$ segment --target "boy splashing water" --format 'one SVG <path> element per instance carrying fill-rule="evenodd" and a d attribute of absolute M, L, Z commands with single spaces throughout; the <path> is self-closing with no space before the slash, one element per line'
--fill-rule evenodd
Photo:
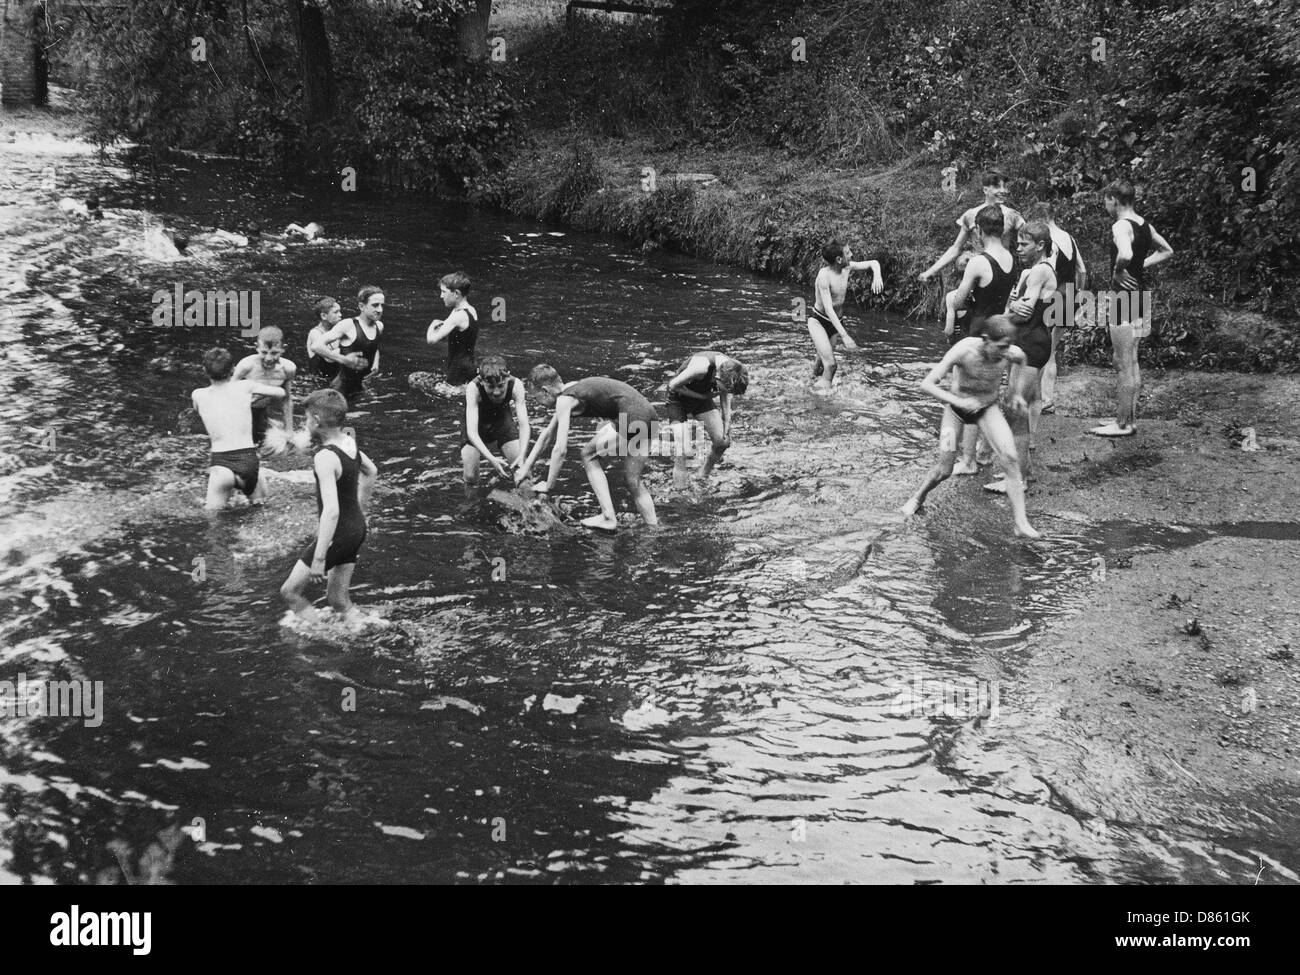
<path fill-rule="evenodd" d="M 921 382 L 922 390 L 945 403 L 940 432 L 938 461 L 916 493 L 900 510 L 906 518 L 918 513 L 928 493 L 952 475 L 963 425 L 977 425 L 993 449 L 1005 473 L 1006 493 L 1011 506 L 1016 535 L 1031 538 L 1042 537 L 1027 521 L 1024 484 L 1021 479 L 1016 445 L 1009 426 L 997 404 L 1002 377 L 1009 364 L 1025 362 L 1025 353 L 1011 344 L 1017 329 L 1005 315 L 988 318 L 981 326 L 981 338 L 968 337 L 955 344 Z M 939 384 L 951 369 L 956 376 L 952 391 L 944 390 Z M 1012 398 L 1011 408 L 1018 411 L 1026 409 L 1023 399 Z"/>
<path fill-rule="evenodd" d="M 203 366 L 210 382 L 208 387 L 194 390 L 191 399 L 211 440 L 210 468 L 205 507 L 209 511 L 224 508 L 235 490 L 241 490 L 254 505 L 265 501 L 265 488 L 259 479 L 260 465 L 253 438 L 253 404 L 255 396 L 265 397 L 269 402 L 286 396 L 285 388 L 251 381 L 231 379 L 235 360 L 230 352 L 221 348 L 213 348 L 204 355 Z"/>
<path fill-rule="evenodd" d="M 880 265 L 876 260 L 853 262 L 851 247 L 836 238 L 826 243 L 822 253 L 825 264 L 818 273 L 815 283 L 815 303 L 807 318 L 807 327 L 817 355 L 814 365 L 815 391 L 829 393 L 838 367 L 833 348 L 836 338 L 841 338 L 847 350 L 858 349 L 857 344 L 844 328 L 840 313 L 846 298 L 850 273 L 857 270 L 870 270 L 873 275 L 872 292 L 879 295 L 883 288 Z"/>
<path fill-rule="evenodd" d="M 351 601 L 349 588 L 358 553 L 368 533 L 362 505 L 367 504 L 378 469 L 343 429 L 348 407 L 343 394 L 331 389 L 314 391 L 305 401 L 307 430 L 323 447 L 314 457 L 314 467 L 319 524 L 316 540 L 305 547 L 280 592 L 294 613 L 311 622 L 320 620 L 317 611 L 302 594 L 308 582 L 327 580 L 327 601 L 332 610 L 347 622 L 356 622 L 360 615 Z"/>

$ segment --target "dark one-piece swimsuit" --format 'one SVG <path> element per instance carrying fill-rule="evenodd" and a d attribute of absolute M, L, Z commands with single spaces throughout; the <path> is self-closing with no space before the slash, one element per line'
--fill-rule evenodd
<path fill-rule="evenodd" d="M 373 370 L 380 344 L 380 337 L 376 323 L 374 339 L 364 333 L 360 320 L 354 317 L 354 339 L 350 342 L 346 341 L 340 342 L 340 354 L 360 353 L 367 359 L 367 366 L 359 371 L 341 365 L 332 382 L 333 386 L 341 392 L 350 401 L 362 391 L 362 382 Z"/>
<path fill-rule="evenodd" d="M 367 527 L 358 497 L 358 483 L 360 471 L 360 450 L 356 457 L 350 457 L 337 446 L 331 445 L 324 448 L 333 451 L 340 461 L 342 472 L 336 483 L 339 518 L 332 541 L 327 550 L 325 563 L 327 571 L 338 566 L 356 562 L 358 553 L 367 535 Z M 317 538 L 313 539 L 300 553 L 300 561 L 310 567 L 315 556 Z M 318 474 L 316 484 L 316 494 L 318 517 L 323 507 Z"/>
<path fill-rule="evenodd" d="M 683 395 L 676 389 L 670 389 L 667 398 L 667 409 L 669 421 L 673 423 L 683 422 L 690 417 L 697 417 L 703 414 L 720 408 L 715 398 L 718 393 L 716 381 L 718 353 L 696 353 L 706 356 L 710 362 L 706 374 L 682 384 L 683 388 L 699 394 L 703 399 Z M 679 369 L 679 373 L 688 367 L 695 354 L 687 358 Z"/>
<path fill-rule="evenodd" d="M 447 337 L 448 349 L 447 382 L 453 385 L 462 385 L 476 376 L 475 351 L 478 332 L 477 315 L 467 307 L 465 311 L 470 323 L 466 328 L 451 332 Z"/>
<path fill-rule="evenodd" d="M 1051 334 L 1044 322 L 1044 315 L 1049 303 L 1039 296 L 1035 303 L 1029 319 L 1023 324 L 1018 326 L 1015 343 L 1025 353 L 1028 367 L 1042 369 L 1051 357 Z M 1039 263 L 1051 264 L 1051 260 L 1046 258 Z M 1018 286 L 1016 296 L 1020 294 Z"/>
<path fill-rule="evenodd" d="M 516 380 L 512 378 L 508 380 L 504 399 L 498 403 L 493 401 L 488 395 L 480 380 L 475 380 L 479 395 L 478 408 L 478 434 L 484 445 L 490 447 L 495 446 L 499 449 L 505 444 L 519 439 L 518 427 L 513 414 L 513 396 Z M 472 446 L 467 435 L 463 440 L 463 446 Z"/>

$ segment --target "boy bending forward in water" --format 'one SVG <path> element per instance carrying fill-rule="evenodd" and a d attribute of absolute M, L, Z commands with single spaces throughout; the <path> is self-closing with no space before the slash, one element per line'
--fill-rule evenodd
<path fill-rule="evenodd" d="M 504 357 L 490 354 L 479 363 L 477 380 L 465 385 L 465 437 L 461 452 L 465 487 L 468 493 L 478 483 L 480 459 L 487 459 L 499 477 L 507 477 L 507 469 L 516 467 L 528 450 L 530 431 L 523 383 L 511 377 Z M 501 459 L 492 454 L 493 445 L 501 452 Z"/>
<path fill-rule="evenodd" d="M 516 484 L 526 480 L 546 443 L 554 434 L 555 440 L 546 481 L 533 487 L 538 492 L 552 492 L 567 454 L 570 419 L 574 416 L 590 416 L 599 420 L 596 435 L 582 447 L 582 459 L 587 476 L 601 509 L 601 514 L 583 520 L 582 525 L 612 531 L 618 527 L 607 478 L 599 458 L 611 454 L 623 457 L 624 477 L 639 512 L 647 525 L 654 526 L 658 523 L 653 499 L 641 478 L 648 461 L 651 439 L 657 439 L 659 421 L 654 407 L 634 388 L 620 381 L 604 377 L 593 377 L 565 384 L 555 369 L 540 363 L 530 373 L 528 384 L 547 408 L 554 406 L 555 415 L 516 475 Z"/>
<path fill-rule="evenodd" d="M 222 348 L 213 348 L 204 355 L 203 366 L 211 385 L 192 391 L 192 401 L 211 440 L 210 468 L 205 506 L 206 510 L 219 510 L 226 505 L 235 490 L 241 490 L 253 504 L 262 504 L 265 498 L 265 486 L 259 481 L 260 465 L 253 437 L 254 418 L 252 406 L 255 396 L 264 397 L 269 401 L 285 398 L 286 388 L 247 380 L 231 380 L 235 360 L 230 352 Z"/>
<path fill-rule="evenodd" d="M 870 270 L 873 275 L 872 292 L 879 294 L 883 287 L 880 265 L 876 260 L 853 262 L 851 247 L 834 238 L 823 249 L 823 258 L 827 264 L 819 270 L 815 283 L 815 303 L 807 318 L 807 326 L 815 347 L 817 358 L 814 367 L 814 378 L 818 379 L 815 390 L 829 392 L 838 366 L 834 355 L 833 344 L 837 337 L 843 340 L 845 348 L 851 350 L 859 347 L 845 330 L 840 313 L 846 298 L 850 272 L 860 270 Z"/>
<path fill-rule="evenodd" d="M 327 580 L 327 601 L 333 612 L 347 619 L 356 612 L 348 591 L 358 553 L 368 533 L 362 505 L 367 504 L 378 469 L 343 428 L 348 408 L 347 399 L 337 390 L 323 389 L 310 394 L 305 401 L 307 431 L 323 446 L 314 459 L 319 525 L 316 539 L 305 547 L 280 592 L 293 611 L 308 620 L 317 620 L 316 608 L 302 595 L 308 582 Z"/>
<path fill-rule="evenodd" d="M 952 474 L 963 427 L 969 424 L 979 426 L 1005 472 L 1006 494 L 1011 506 L 1016 535 L 1032 538 L 1042 537 L 1028 522 L 1025 507 L 1025 488 L 1021 477 L 1016 446 L 1009 426 L 997 403 L 1003 374 L 1011 363 L 1024 364 L 1026 354 L 1011 344 L 1017 329 L 1004 314 L 985 319 L 980 337 L 968 337 L 955 344 L 921 382 L 922 390 L 945 403 L 940 433 L 940 445 L 938 461 L 914 496 L 899 511 L 909 518 L 919 510 L 929 492 Z M 943 389 L 939 384 L 951 369 L 955 376 L 952 391 Z M 1015 396 L 1009 406 L 1014 410 L 1026 410 L 1023 397 Z"/>

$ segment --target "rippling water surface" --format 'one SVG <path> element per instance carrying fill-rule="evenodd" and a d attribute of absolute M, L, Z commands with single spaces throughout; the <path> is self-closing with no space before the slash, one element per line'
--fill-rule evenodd
<path fill-rule="evenodd" d="M 811 397 L 807 332 L 789 320 L 789 286 L 680 257 L 638 254 L 621 243 L 418 199 L 296 194 L 206 161 L 143 177 L 70 142 L 20 140 L 0 147 L 14 189 L 0 190 L 6 298 L 0 316 L 0 637 L 0 679 L 102 679 L 107 707 L 98 728 L 69 719 L 0 717 L 0 878 L 63 881 L 110 879 L 134 866 L 161 829 L 201 822 L 162 873 L 177 882 L 608 881 L 1036 882 L 1242 880 L 1256 865 L 1234 830 L 1100 828 L 1075 816 L 998 736 L 998 722 L 944 709 L 943 687 L 994 689 L 1002 712 L 1021 706 L 1016 681 L 1036 629 L 1083 604 L 1092 558 L 1173 541 L 1040 512 L 1051 539 L 1031 546 L 1010 541 L 1007 511 L 971 483 L 944 485 L 915 524 L 894 516 L 932 452 L 939 407 L 917 394 L 918 365 L 942 351 L 936 329 L 891 316 L 854 316 L 863 352 L 849 359 L 836 397 Z M 721 347 L 748 362 L 753 380 L 713 493 L 672 499 L 666 462 L 651 468 L 663 529 L 539 536 L 508 531 L 492 502 L 466 507 L 459 482 L 460 403 L 410 389 L 408 374 L 442 367 L 422 336 L 439 309 L 437 277 L 456 268 L 472 274 L 484 327 L 479 348 L 504 352 L 518 376 L 543 359 L 571 378 L 604 373 L 652 392 L 692 348 Z M 388 296 L 383 366 L 353 423 L 382 474 L 353 596 L 388 625 L 356 637 L 307 637 L 282 628 L 278 588 L 315 525 L 311 486 L 272 477 L 270 504 L 209 519 L 201 512 L 207 445 L 182 416 L 207 346 L 249 347 L 236 330 L 152 328 L 150 295 L 175 285 L 259 290 L 262 322 L 280 324 L 300 365 L 312 300 L 376 282 Z M 169 264 L 148 257 L 146 224 L 186 229 L 319 219 L 339 242 L 276 253 L 229 250 Z M 106 220 L 90 226 L 67 221 L 38 186 L 51 166 L 63 194 L 108 182 Z M 575 518 L 596 510 L 575 457 L 564 475 Z M 488 322 L 494 296 L 505 299 L 506 322 Z M 903 367 L 872 378 L 870 363 Z"/>

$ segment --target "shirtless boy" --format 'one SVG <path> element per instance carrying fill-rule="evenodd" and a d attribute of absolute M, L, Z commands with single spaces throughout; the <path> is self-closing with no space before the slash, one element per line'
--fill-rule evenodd
<path fill-rule="evenodd" d="M 954 345 L 921 382 L 922 390 L 945 403 L 940 432 L 938 461 L 916 493 L 899 511 L 908 518 L 917 513 L 930 491 L 952 474 L 960 432 L 963 425 L 977 425 L 993 449 L 1005 473 L 1007 496 L 1011 507 L 1016 535 L 1031 538 L 1042 537 L 1029 523 L 1026 516 L 1024 486 L 1020 476 L 1016 444 L 998 403 L 1001 380 L 1008 365 L 1024 361 L 1024 354 L 1012 344 L 1016 329 L 1006 316 L 994 316 L 983 323 L 980 337 L 969 337 Z M 951 369 L 957 377 L 950 392 L 938 385 Z M 1010 406 L 1013 411 L 1024 410 L 1024 402 L 1013 396 Z"/>
<path fill-rule="evenodd" d="M 507 477 L 507 469 L 515 467 L 528 450 L 530 431 L 523 383 L 511 377 L 505 359 L 498 355 L 484 357 L 478 368 L 478 379 L 465 385 L 465 436 L 461 451 L 464 481 L 467 492 L 477 485 L 481 458 L 486 459 L 500 477 Z M 492 453 L 493 446 L 501 452 L 501 459 Z"/>
<path fill-rule="evenodd" d="M 263 503 L 266 491 L 259 479 L 259 459 L 253 440 L 252 402 L 256 395 L 272 400 L 286 396 L 284 387 L 231 379 L 235 360 L 229 351 L 214 347 L 204 355 L 203 365 L 211 385 L 192 391 L 192 401 L 211 440 L 210 468 L 205 509 L 218 510 L 225 506 L 236 489 L 242 491 L 254 505 Z"/>
<path fill-rule="evenodd" d="M 609 530 L 617 529 L 617 521 L 606 475 L 599 458 L 613 454 L 622 456 L 624 478 L 639 512 L 647 525 L 654 526 L 658 523 L 653 499 L 642 481 L 642 475 L 648 461 L 651 441 L 657 439 L 658 419 L 655 409 L 637 390 L 620 381 L 604 377 L 593 377 L 565 384 L 555 369 L 540 363 L 530 373 L 528 385 L 546 407 L 555 407 L 555 415 L 518 471 L 516 484 L 526 480 L 546 443 L 554 435 L 547 480 L 532 487 L 539 492 L 552 492 L 566 457 L 571 417 L 588 416 L 600 420 L 595 436 L 582 447 L 581 455 L 587 476 L 601 509 L 601 514 L 582 520 L 584 526 Z"/>
<path fill-rule="evenodd" d="M 283 357 L 283 334 L 277 326 L 267 326 L 260 329 L 257 341 L 257 353 L 245 357 L 238 362 L 233 371 L 233 380 L 250 380 L 257 383 L 283 389 L 282 406 L 280 418 L 287 433 L 293 433 L 294 408 L 291 386 L 298 370 L 293 362 Z M 271 398 L 259 394 L 253 397 L 252 407 L 254 444 L 259 448 L 263 445 L 270 420 Z"/>
<path fill-rule="evenodd" d="M 858 349 L 857 344 L 847 332 L 841 319 L 841 310 L 846 298 L 851 271 L 870 270 L 873 275 L 872 292 L 878 294 L 883 290 L 880 263 L 875 260 L 853 262 L 851 247 L 834 238 L 824 246 L 822 253 L 825 264 L 820 270 L 815 281 L 815 303 L 807 318 L 807 327 L 814 344 L 817 357 L 814 364 L 814 378 L 819 379 L 815 387 L 817 391 L 830 392 L 837 367 L 833 346 L 836 338 L 842 339 L 846 350 Z"/>
<path fill-rule="evenodd" d="M 700 470 L 699 479 L 704 483 L 729 446 L 733 395 L 744 395 L 748 386 L 748 374 L 745 366 L 737 360 L 717 351 L 705 351 L 691 355 L 668 384 L 668 415 L 674 431 L 675 457 L 674 486 L 681 490 L 689 486 L 689 468 L 685 451 L 686 421 L 692 417 L 702 425 L 710 441 L 711 449 Z"/>
<path fill-rule="evenodd" d="M 957 217 L 959 232 L 953 244 L 928 268 L 918 276 L 924 284 L 958 258 L 976 230 L 976 216 L 986 206 L 996 206 L 1002 214 L 1004 228 L 1001 234 L 1001 242 L 1004 250 L 1010 251 L 1016 239 L 1016 233 L 1025 220 L 1019 212 L 1005 204 L 1007 193 L 1005 176 L 997 170 L 991 170 L 984 173 L 981 179 L 984 196 L 984 202 L 970 208 Z"/>

